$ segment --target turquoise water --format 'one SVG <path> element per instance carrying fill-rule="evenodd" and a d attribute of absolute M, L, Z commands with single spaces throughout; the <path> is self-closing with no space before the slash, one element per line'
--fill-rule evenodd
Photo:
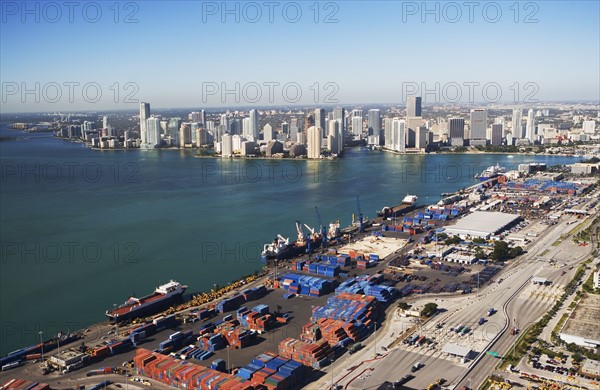
<path fill-rule="evenodd" d="M 496 162 L 511 169 L 524 162 L 568 163 L 577 159 L 567 157 L 486 155 L 396 155 L 359 148 L 350 149 L 343 160 L 322 162 L 265 160 L 226 161 L 193 157 L 193 152 L 167 151 L 93 151 L 79 144 L 54 139 L 46 134 L 33 134 L 17 141 L 0 142 L 0 232 L 2 247 L 0 282 L 0 355 L 35 342 L 41 329 L 48 336 L 60 330 L 78 329 L 103 319 L 103 312 L 135 292 L 138 296 L 153 290 L 158 284 L 174 279 L 190 286 L 189 292 L 201 291 L 260 269 L 259 255 L 263 245 L 278 233 L 295 239 L 295 219 L 316 228 L 318 222 L 313 207 L 318 206 L 324 224 L 339 218 L 344 226 L 350 223 L 352 213 L 357 213 L 356 195 L 360 194 L 362 213 L 371 217 L 384 206 L 398 204 L 407 193 L 418 195 L 420 202 L 439 200 L 440 194 L 473 184 L 475 174 Z M 25 135 L 3 128 L 0 135 Z"/>

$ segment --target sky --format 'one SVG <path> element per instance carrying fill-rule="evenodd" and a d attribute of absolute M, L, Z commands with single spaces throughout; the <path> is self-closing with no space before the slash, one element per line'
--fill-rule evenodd
<path fill-rule="evenodd" d="M 424 103 L 501 102 L 528 107 L 544 101 L 600 100 L 600 1 L 472 1 L 443 2 L 401 1 L 314 1 L 238 2 L 208 1 L 38 2 L 2 1 L 0 28 L 0 78 L 2 82 L 2 113 L 19 112 L 135 109 L 141 101 L 150 102 L 153 108 L 295 105 L 404 103 L 407 95 L 422 95 Z"/>

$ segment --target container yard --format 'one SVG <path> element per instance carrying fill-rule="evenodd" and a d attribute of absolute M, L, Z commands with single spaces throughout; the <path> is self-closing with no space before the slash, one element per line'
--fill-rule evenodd
<path fill-rule="evenodd" d="M 66 358 L 82 357 L 80 363 L 69 365 L 74 370 L 85 367 L 80 373 L 92 377 L 100 377 L 120 372 L 122 363 L 133 358 L 136 374 L 179 388 L 191 386 L 214 389 L 249 389 L 265 387 L 269 389 L 292 389 L 323 374 L 316 371 L 325 369 L 337 358 L 367 339 L 385 320 L 385 311 L 395 300 L 429 294 L 439 297 L 470 293 L 493 281 L 505 266 L 501 263 L 492 264 L 469 255 L 476 249 L 490 252 L 491 243 L 474 246 L 472 236 L 483 230 L 485 238 L 517 232 L 527 225 L 518 219 L 519 207 L 531 207 L 536 201 L 540 210 L 563 204 L 571 208 L 580 205 L 571 199 L 572 191 L 585 191 L 585 185 L 545 183 L 538 181 L 525 182 L 521 187 L 511 186 L 511 191 L 521 191 L 517 198 L 511 196 L 506 181 L 498 180 L 498 184 L 482 185 L 493 195 L 472 208 L 466 196 L 456 195 L 451 200 L 417 209 L 410 213 L 381 221 L 350 238 L 351 243 L 316 249 L 313 253 L 278 262 L 277 269 L 270 268 L 267 277 L 250 286 L 243 283 L 222 289 L 223 293 L 201 295 L 178 307 L 186 310 L 183 314 L 171 309 L 133 325 L 114 327 L 109 337 L 102 337 L 103 341 L 89 344 L 83 356 L 72 349 L 64 353 Z M 41 347 L 37 345 L 17 351 L 3 358 L 14 372 L 31 365 L 25 362 L 41 359 Z M 425 336 L 413 334 L 406 344 L 414 348 L 428 348 L 432 341 Z M 459 326 L 456 338 L 476 331 L 479 313 L 473 324 Z M 437 235 L 462 235 L 458 230 L 470 232 L 449 246 Z M 488 213 L 503 216 L 492 225 L 481 222 Z M 190 307 L 195 303 L 210 296 L 219 298 L 201 307 Z M 526 230 L 543 234 L 544 228 L 537 225 Z M 542 194 L 547 197 L 550 191 L 550 200 L 540 201 Z M 477 226 L 468 225 L 476 219 Z M 523 191 L 532 191 L 526 197 Z"/>

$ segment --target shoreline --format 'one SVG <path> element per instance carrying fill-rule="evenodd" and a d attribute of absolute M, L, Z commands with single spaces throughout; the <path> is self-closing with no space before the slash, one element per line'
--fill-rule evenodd
<path fill-rule="evenodd" d="M 403 153 L 385 149 L 371 149 L 369 150 L 403 156 L 449 155 L 490 155 L 551 156 L 581 158 L 585 158 L 576 154 L 566 153 L 556 153 L 542 152 L 538 153 L 532 152 L 506 152 L 496 151 L 492 152 L 477 150 L 470 150 L 458 152 L 446 151 L 437 151 L 427 152 L 423 151 L 405 152 Z M 193 158 L 214 158 L 235 160 L 238 159 L 245 159 L 252 160 L 256 159 L 273 160 L 297 160 L 320 161 L 333 161 L 342 159 L 344 155 L 336 157 L 328 157 L 317 159 L 309 159 L 305 157 L 278 157 L 256 156 L 234 156 L 224 157 L 220 155 L 207 155 L 195 154 Z M 98 151 L 140 151 L 143 149 L 137 148 L 105 148 L 91 147 L 90 143 L 81 140 L 58 137 L 52 137 L 61 140 L 82 144 L 91 150 Z M 165 148 L 147 149 L 143 151 L 185 151 L 210 150 L 210 149 L 199 147 L 186 148 L 172 147 Z M 360 147 L 362 146 L 347 146 L 350 148 Z M 362 147 L 369 149 L 366 145 Z"/>

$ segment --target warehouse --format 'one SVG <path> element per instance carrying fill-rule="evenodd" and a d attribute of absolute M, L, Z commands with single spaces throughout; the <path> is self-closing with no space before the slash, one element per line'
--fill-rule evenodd
<path fill-rule="evenodd" d="M 455 225 L 447 227 L 445 231 L 449 235 L 457 235 L 463 238 L 467 236 L 484 238 L 486 239 L 493 235 L 495 235 L 512 226 L 522 219 L 519 215 L 500 212 L 479 211 L 475 211 L 458 221 Z"/>
<path fill-rule="evenodd" d="M 597 319 L 600 318 L 600 296 L 592 294 L 588 294 L 585 298 L 581 299 L 579 303 L 566 322 L 559 334 L 560 339 L 567 343 L 573 343 L 588 348 L 595 349 L 600 347 L 600 327 L 597 326 Z"/>
<path fill-rule="evenodd" d="M 466 265 L 471 265 L 478 261 L 478 260 L 474 255 L 466 254 L 452 253 L 443 258 L 443 260 L 451 262 L 453 262 Z"/>
<path fill-rule="evenodd" d="M 534 285 L 546 285 L 550 284 L 549 280 L 546 278 L 534 276 L 531 280 Z"/>

